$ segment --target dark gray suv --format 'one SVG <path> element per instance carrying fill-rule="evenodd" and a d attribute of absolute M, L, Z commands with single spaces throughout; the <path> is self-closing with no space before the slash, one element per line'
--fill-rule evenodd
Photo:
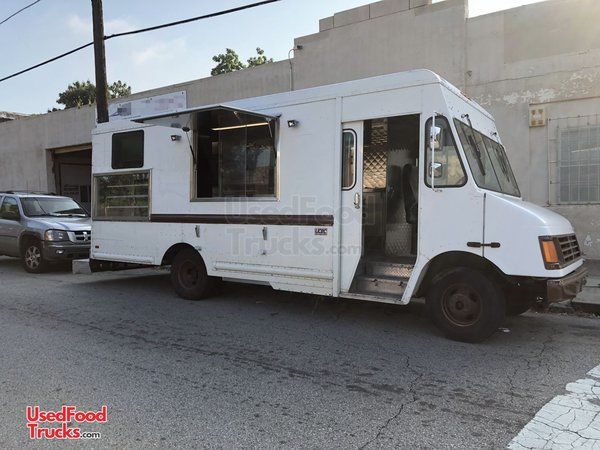
<path fill-rule="evenodd" d="M 22 259 L 25 270 L 31 273 L 40 273 L 48 268 L 50 262 L 89 258 L 91 231 L 91 220 L 86 210 L 71 198 L 44 194 L 8 191 L 0 193 L 0 255 L 18 257 Z"/>

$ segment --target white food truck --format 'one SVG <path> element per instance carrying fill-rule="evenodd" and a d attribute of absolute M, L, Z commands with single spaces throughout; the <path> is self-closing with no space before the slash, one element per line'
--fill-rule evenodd
<path fill-rule="evenodd" d="M 559 214 L 523 201 L 492 116 L 442 78 L 428 70 L 418 70 L 172 112 L 166 114 L 98 125 L 93 133 L 93 224 L 91 258 L 92 270 L 110 270 L 123 265 L 170 266 L 174 290 L 185 299 L 202 299 L 211 293 L 217 279 L 269 285 L 275 289 L 403 305 L 424 296 L 433 320 L 449 338 L 475 342 L 489 337 L 508 315 L 522 314 L 537 301 L 554 302 L 575 297 L 585 283 L 586 269 L 572 225 Z"/>

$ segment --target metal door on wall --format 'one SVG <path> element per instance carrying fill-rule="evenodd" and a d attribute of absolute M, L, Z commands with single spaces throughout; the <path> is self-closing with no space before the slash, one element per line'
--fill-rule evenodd
<path fill-rule="evenodd" d="M 91 149 L 82 146 L 77 148 L 51 149 L 54 168 L 56 192 L 60 195 L 70 197 L 81 204 L 89 211 L 91 206 Z"/>
<path fill-rule="evenodd" d="M 60 164 L 60 195 L 62 195 L 70 197 L 81 204 L 89 211 L 91 204 L 91 166 L 78 164 Z"/>

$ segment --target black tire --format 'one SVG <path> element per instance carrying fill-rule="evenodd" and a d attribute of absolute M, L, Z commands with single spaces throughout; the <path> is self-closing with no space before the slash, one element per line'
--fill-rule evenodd
<path fill-rule="evenodd" d="M 506 313 L 505 299 L 502 291 L 492 279 L 486 276 L 480 271 L 464 267 L 460 267 L 445 273 L 434 279 L 426 300 L 430 315 L 437 327 L 441 329 L 448 338 L 459 341 L 468 342 L 481 342 L 492 335 L 504 321 Z"/>
<path fill-rule="evenodd" d="M 215 280 L 207 275 L 206 267 L 202 258 L 198 252 L 191 248 L 187 248 L 180 251 L 174 258 L 171 267 L 171 282 L 176 293 L 182 298 L 189 300 L 200 300 L 207 297 L 212 292 L 215 285 Z"/>
<path fill-rule="evenodd" d="M 533 306 L 535 302 L 526 298 L 517 298 L 511 299 L 506 301 L 506 316 L 518 316 L 530 310 Z"/>
<path fill-rule="evenodd" d="M 40 241 L 31 239 L 23 245 L 22 257 L 21 259 L 24 268 L 27 272 L 37 274 L 45 272 L 48 268 L 48 264 L 43 255 L 43 249 Z"/>

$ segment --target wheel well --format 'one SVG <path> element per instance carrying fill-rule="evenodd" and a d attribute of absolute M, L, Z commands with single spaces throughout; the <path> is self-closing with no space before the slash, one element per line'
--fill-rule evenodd
<path fill-rule="evenodd" d="M 466 252 L 455 251 L 446 253 L 439 255 L 432 259 L 426 267 L 425 272 L 422 276 L 419 286 L 415 295 L 417 297 L 422 297 L 426 295 L 429 288 L 436 279 L 440 276 L 455 268 L 464 267 L 475 269 L 492 276 L 500 285 L 505 285 L 507 281 L 506 276 L 500 269 L 488 260 L 480 256 Z"/>
<path fill-rule="evenodd" d="M 178 253 L 184 249 L 189 248 L 194 249 L 194 247 L 189 244 L 185 243 L 179 243 L 173 245 L 167 250 L 162 259 L 161 265 L 171 265 L 174 258 Z"/>
<path fill-rule="evenodd" d="M 19 248 L 21 255 L 24 254 L 26 245 L 32 242 L 39 241 L 40 241 L 39 237 L 35 235 L 31 234 L 26 234 L 21 237 L 19 243 Z"/>

